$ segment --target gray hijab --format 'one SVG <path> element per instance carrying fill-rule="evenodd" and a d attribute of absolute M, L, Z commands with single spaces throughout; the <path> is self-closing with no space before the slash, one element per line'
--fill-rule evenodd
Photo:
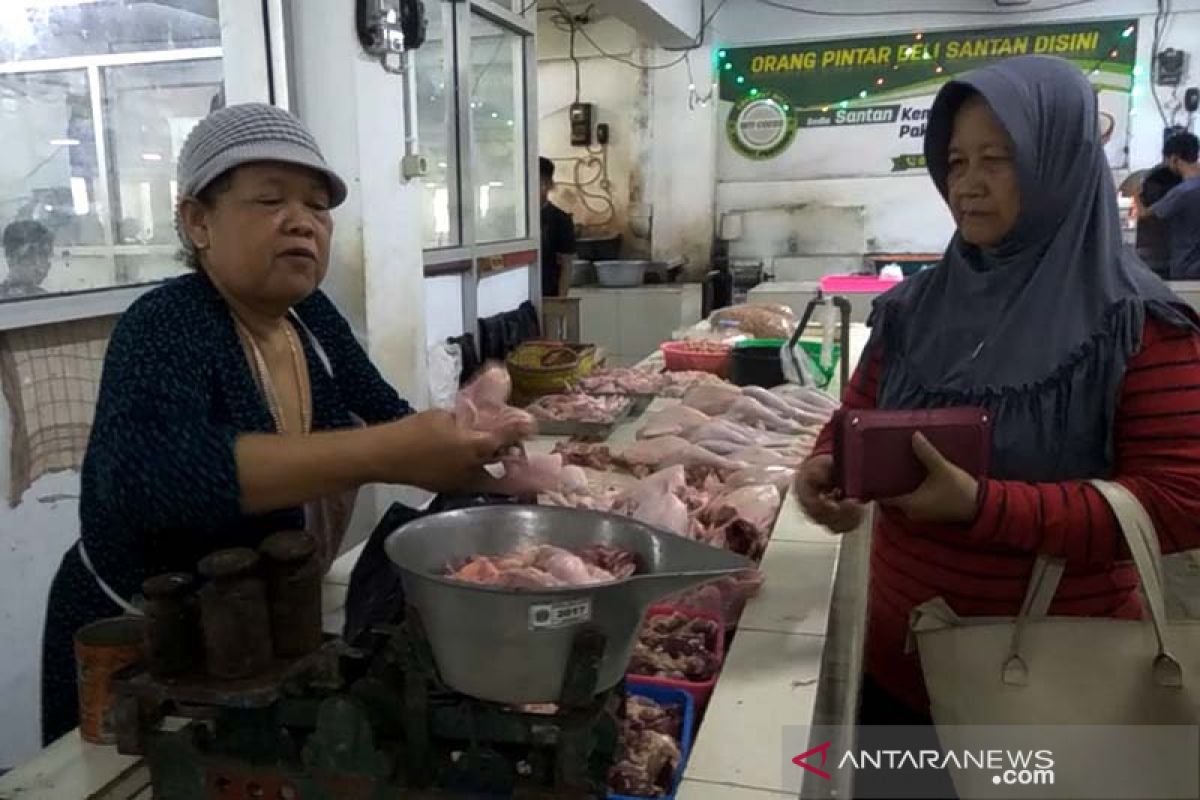
<path fill-rule="evenodd" d="M 924 143 L 928 169 L 938 189 L 947 200 L 948 150 L 955 114 L 972 94 L 981 94 L 1013 139 L 1022 208 L 1016 226 L 996 249 L 985 252 L 954 235 L 939 266 L 914 276 L 878 300 L 871 316 L 872 346 L 882 349 L 884 368 L 879 391 L 880 408 L 908 408 L 980 405 L 994 411 L 992 476 L 1025 480 L 1059 480 L 1109 475 L 1113 464 L 1112 428 L 1127 361 L 1139 350 L 1146 314 L 1182 328 L 1196 328 L 1195 315 L 1121 241 L 1116 191 L 1102 146 L 1095 92 L 1078 68 L 1058 58 L 1032 56 L 1009 59 L 946 84 L 935 99 Z"/>

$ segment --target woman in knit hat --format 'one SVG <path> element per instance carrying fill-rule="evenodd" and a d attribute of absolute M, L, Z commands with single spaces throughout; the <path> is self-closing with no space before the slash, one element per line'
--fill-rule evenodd
<path fill-rule="evenodd" d="M 515 430 L 484 434 L 461 429 L 450 415 L 439 411 L 416 414 L 378 372 L 320 286 L 328 270 L 333 209 L 347 197 L 346 185 L 325 161 L 312 135 L 290 113 L 270 106 L 249 103 L 216 111 L 196 126 L 179 154 L 177 225 L 187 261 L 194 271 L 146 294 L 123 315 L 110 340 L 81 484 L 81 540 L 66 553 L 52 585 L 43 648 L 43 740 L 52 741 L 78 724 L 72 634 L 88 622 L 126 612 L 145 578 L 168 571 L 193 571 L 198 560 L 215 549 L 257 545 L 269 532 L 306 529 L 316 537 L 326 567 L 338 551 L 358 486 L 374 482 L 413 485 L 436 491 L 467 490 L 483 484 L 483 465 L 516 440 Z"/>

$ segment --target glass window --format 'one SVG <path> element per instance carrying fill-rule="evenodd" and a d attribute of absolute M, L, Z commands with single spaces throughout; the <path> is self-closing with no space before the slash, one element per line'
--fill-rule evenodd
<path fill-rule="evenodd" d="M 176 159 L 186 137 L 195 124 L 221 103 L 222 65 L 219 59 L 132 65 L 105 69 L 103 74 L 105 126 L 116 191 L 111 200 L 115 220 L 114 241 L 122 245 L 176 245 L 177 239 L 174 222 Z"/>
<path fill-rule="evenodd" d="M 457 150 L 454 139 L 455 100 L 453 15 L 446 3 L 437 0 L 426 4 L 428 23 L 427 41 L 414 52 L 419 143 L 428 164 L 428 173 L 423 182 L 423 246 L 428 249 L 453 246 L 461 243 L 461 231 L 457 192 Z"/>
<path fill-rule="evenodd" d="M 476 210 L 477 242 L 489 242 L 522 238 L 527 235 L 526 164 L 524 113 L 525 99 L 523 37 L 480 17 L 472 15 L 470 91 L 472 158 L 471 168 Z"/>
<path fill-rule="evenodd" d="M 0 222 L 5 244 L 0 275 L 0 302 L 49 293 L 112 287 L 161 279 L 182 270 L 174 228 L 175 156 L 194 123 L 223 101 L 218 0 L 129 4 L 126 0 L 0 0 L 0 142 Z M 44 60 L 71 57 L 69 65 Z"/>

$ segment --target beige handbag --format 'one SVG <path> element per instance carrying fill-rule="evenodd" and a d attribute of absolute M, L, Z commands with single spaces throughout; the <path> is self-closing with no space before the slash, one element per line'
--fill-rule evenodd
<path fill-rule="evenodd" d="M 1063 573 L 1063 561 L 1039 556 L 1018 618 L 959 618 L 941 597 L 921 605 L 912 612 L 910 644 L 915 640 L 942 746 L 971 746 L 970 735 L 957 726 L 1077 726 L 1194 725 L 1200 721 L 1200 621 L 1167 621 L 1164 601 L 1162 559 L 1152 520 L 1134 495 L 1116 483 L 1091 481 L 1114 511 L 1141 579 L 1150 618 L 1145 620 L 1045 616 Z M 991 776 L 953 774 L 962 796 L 989 796 L 981 779 Z M 1093 751 L 1093 758 L 1105 759 L 1104 753 Z M 963 786 L 975 778 L 979 786 Z"/>

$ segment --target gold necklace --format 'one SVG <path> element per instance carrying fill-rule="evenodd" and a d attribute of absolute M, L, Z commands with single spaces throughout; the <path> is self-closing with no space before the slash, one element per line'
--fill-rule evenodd
<path fill-rule="evenodd" d="M 257 380 L 278 433 L 283 434 L 287 433 L 279 397 L 262 352 L 257 341 L 242 322 L 234 315 L 235 324 L 240 334 L 248 343 L 253 356 L 253 364 Z M 301 434 L 311 433 L 311 397 L 304 379 L 306 372 L 302 348 L 297 340 L 296 334 L 290 322 L 285 321 L 284 331 L 291 353 L 297 384 L 301 418 Z"/>

